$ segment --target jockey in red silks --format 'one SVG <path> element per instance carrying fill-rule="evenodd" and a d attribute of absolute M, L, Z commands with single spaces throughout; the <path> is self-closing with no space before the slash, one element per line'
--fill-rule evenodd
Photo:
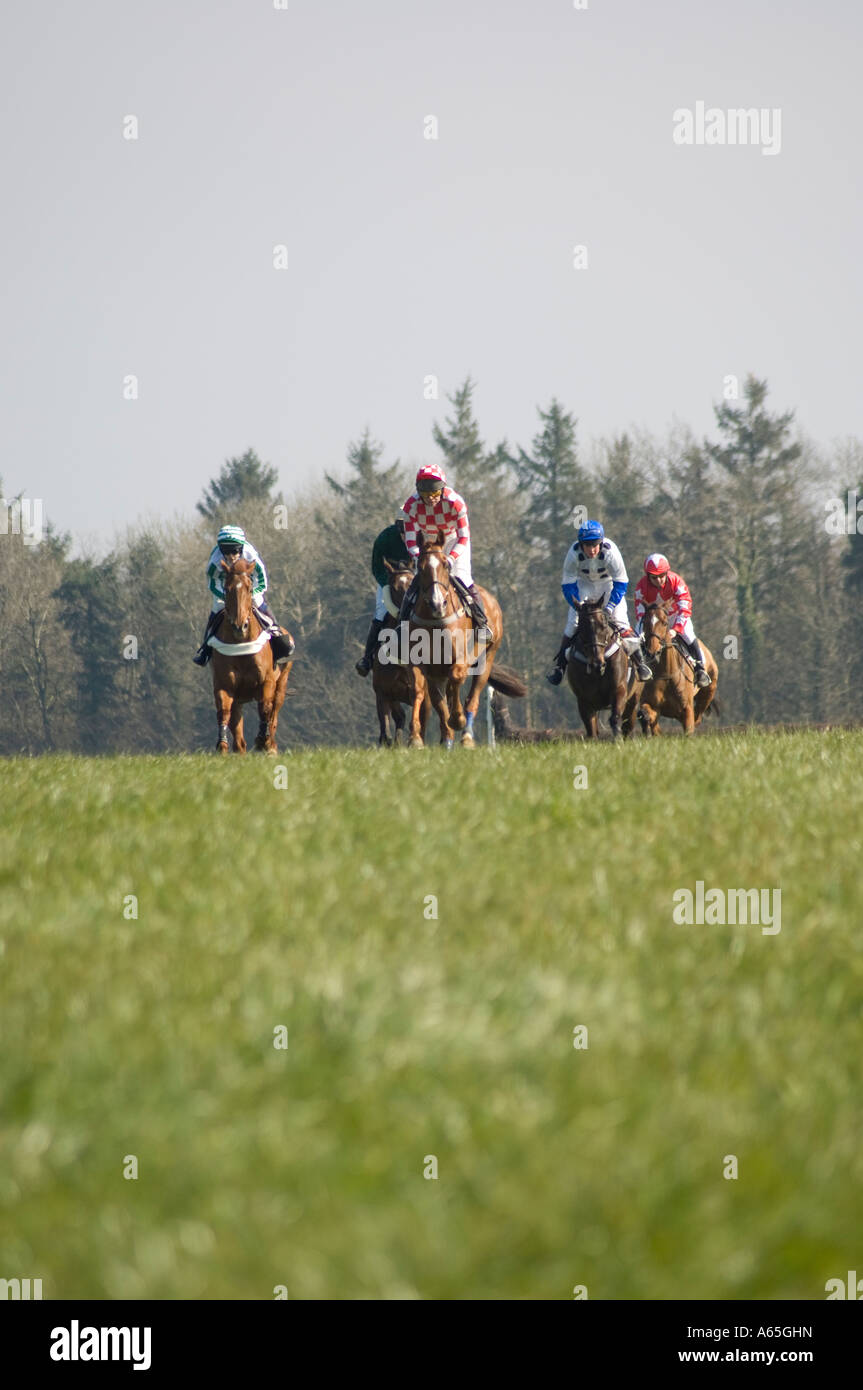
<path fill-rule="evenodd" d="M 663 601 L 668 612 L 670 628 L 688 649 L 695 663 L 695 677 L 697 685 L 702 688 L 710 685 L 710 678 L 705 668 L 703 653 L 692 624 L 692 600 L 688 586 L 680 575 L 671 570 L 668 559 L 663 554 L 653 553 L 646 558 L 644 565 L 644 576 L 638 581 L 634 592 L 636 621 L 636 630 L 641 633 L 645 610 L 648 605 Z"/>
<path fill-rule="evenodd" d="M 479 640 L 491 640 L 492 635 L 480 596 L 473 581 L 471 571 L 471 541 L 467 506 L 463 497 L 447 485 L 443 470 L 434 465 L 424 465 L 416 473 L 416 489 L 404 503 L 403 510 L 405 515 L 404 540 L 409 553 L 415 558 L 419 555 L 419 538 L 422 533 L 428 543 L 435 543 L 439 530 L 444 533 L 443 547 L 454 586 L 470 612 Z M 418 590 L 418 576 L 415 576 L 403 602 L 401 618 L 406 619 L 412 613 Z"/>

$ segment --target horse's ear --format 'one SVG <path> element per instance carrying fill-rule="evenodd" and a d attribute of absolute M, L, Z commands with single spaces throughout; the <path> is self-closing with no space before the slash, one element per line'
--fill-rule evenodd
<path fill-rule="evenodd" d="M 383 562 L 384 566 L 388 573 L 392 575 L 392 574 L 396 573 L 396 568 L 388 559 L 384 558 Z"/>
<path fill-rule="evenodd" d="M 420 553 L 424 553 L 428 549 L 426 538 L 424 532 L 420 530 L 418 538 L 418 542 Z"/>
<path fill-rule="evenodd" d="M 221 558 L 220 565 L 223 570 L 228 570 L 232 567 L 228 563 L 225 558 Z"/>
<path fill-rule="evenodd" d="M 445 534 L 443 530 L 439 529 L 437 533 L 435 544 L 440 548 L 442 548 L 444 544 L 445 540 Z"/>

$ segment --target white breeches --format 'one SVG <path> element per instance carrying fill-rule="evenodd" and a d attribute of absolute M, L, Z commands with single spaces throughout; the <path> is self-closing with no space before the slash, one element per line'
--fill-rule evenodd
<path fill-rule="evenodd" d="M 471 571 L 471 549 L 470 542 L 467 543 L 451 568 L 451 573 L 463 582 L 466 586 L 470 587 L 473 583 Z M 447 553 L 450 553 L 448 548 Z"/>
<path fill-rule="evenodd" d="M 610 616 L 617 625 L 624 630 L 630 628 L 626 599 L 624 596 L 611 612 Z M 592 591 L 582 595 L 581 584 L 579 580 L 579 592 L 582 600 L 587 599 L 594 600 L 606 596 L 608 591 L 607 586 L 589 586 Z M 578 615 L 575 609 L 570 606 L 565 629 L 565 636 L 572 638 L 577 628 Z M 633 650 L 640 644 L 630 637 L 623 642 L 627 651 Z"/>
<path fill-rule="evenodd" d="M 377 590 L 374 617 L 378 621 L 383 621 L 387 615 L 387 609 L 385 605 L 385 594 L 388 586 L 378 585 Z"/>

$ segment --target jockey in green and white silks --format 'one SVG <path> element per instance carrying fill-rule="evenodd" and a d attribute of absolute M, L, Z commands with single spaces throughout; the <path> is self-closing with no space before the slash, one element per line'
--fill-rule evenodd
<path fill-rule="evenodd" d="M 219 624 L 224 607 L 224 593 L 221 576 L 221 560 L 241 557 L 255 566 L 252 584 L 252 598 L 255 611 L 271 634 L 270 640 L 276 665 L 283 666 L 290 657 L 294 649 L 293 639 L 282 635 L 265 597 L 268 584 L 266 571 L 262 559 L 253 545 L 248 541 L 242 528 L 231 525 L 221 527 L 207 565 L 207 581 L 212 603 L 202 645 L 192 660 L 200 666 L 206 665 L 213 651 L 209 644 Z"/>

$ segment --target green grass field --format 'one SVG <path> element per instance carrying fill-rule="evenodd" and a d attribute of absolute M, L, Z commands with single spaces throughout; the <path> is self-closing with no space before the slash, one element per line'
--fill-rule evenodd
<path fill-rule="evenodd" d="M 824 1298 L 825 1280 L 863 1267 L 863 1148 L 861 1144 L 863 733 L 833 731 L 467 752 L 312 751 L 275 760 L 201 757 L 12 760 L 4 763 L 0 834 L 0 966 L 2 1113 L 0 1140 L 0 1277 L 42 1278 L 44 1298 L 268 1298 L 283 1284 L 292 1298 L 569 1298 L 583 1284 L 591 1299 Z M 699 880 L 716 887 L 781 888 L 782 932 L 766 936 L 758 926 L 675 925 L 671 894 Z M 572 786 L 577 763 L 588 767 L 588 789 Z M 738 1179 L 723 1178 L 725 1155 L 737 1156 Z M 575 1026 L 587 1026 L 589 1047 L 573 1048 Z M 124 918 L 124 899 L 137 895 L 138 920 Z M 137 1157 L 138 1179 L 124 1179 L 126 1155 Z M 288 1027 L 288 1049 L 273 1047 L 278 1026 Z M 437 1158 L 438 1179 L 422 1176 L 428 1155 Z M 279 764 L 287 768 L 287 790 L 273 786 Z"/>

